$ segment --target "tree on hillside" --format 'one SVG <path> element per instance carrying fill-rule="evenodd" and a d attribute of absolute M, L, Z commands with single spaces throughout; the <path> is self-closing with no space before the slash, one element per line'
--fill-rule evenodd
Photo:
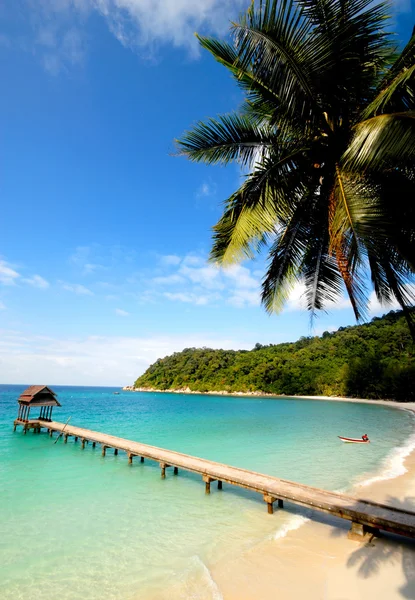
<path fill-rule="evenodd" d="M 408 285 L 415 271 L 415 33 L 401 53 L 396 52 L 391 34 L 386 30 L 389 5 L 384 3 L 373 5 L 373 0 L 257 0 L 231 28 L 231 42 L 198 36 L 201 45 L 229 70 L 244 93 L 244 102 L 239 111 L 197 123 L 177 141 L 179 152 L 193 161 L 211 164 L 239 163 L 246 174 L 240 187 L 226 201 L 222 217 L 214 228 L 214 239 L 210 259 L 223 265 L 254 257 L 265 245 L 268 249 L 268 267 L 263 281 L 262 300 L 268 312 L 279 311 L 298 280 L 305 282 L 307 306 L 313 315 L 329 301 L 336 301 L 346 289 L 357 320 L 366 316 L 369 278 L 380 302 L 398 301 L 411 327 L 411 312 L 406 309 L 414 300 Z"/>

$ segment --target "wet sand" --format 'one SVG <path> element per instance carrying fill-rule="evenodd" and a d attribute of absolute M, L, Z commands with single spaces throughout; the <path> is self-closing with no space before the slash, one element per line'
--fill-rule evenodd
<path fill-rule="evenodd" d="M 263 541 L 236 558 L 212 567 L 211 575 L 223 600 L 249 600 L 281 598 L 285 600 L 305 598 L 309 600 L 361 600 L 374 597 L 378 600 L 415 599 L 415 542 L 401 537 L 384 534 L 367 544 L 350 541 L 347 537 L 348 523 L 342 520 L 314 513 L 312 519 L 282 538 Z M 372 483 L 355 487 L 352 493 L 355 497 L 365 498 L 406 508 L 415 511 L 415 450 L 403 462 L 406 472 L 392 479 L 374 481 L 376 477 L 372 478 Z M 394 402 L 386 402 L 397 408 L 415 411 L 415 403 L 398 404 Z M 347 400 L 321 397 L 319 399 Z"/>

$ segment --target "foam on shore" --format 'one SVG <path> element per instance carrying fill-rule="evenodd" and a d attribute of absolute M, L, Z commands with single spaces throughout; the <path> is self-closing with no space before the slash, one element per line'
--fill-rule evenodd
<path fill-rule="evenodd" d="M 303 525 L 311 519 L 301 515 L 295 515 L 290 518 L 289 521 L 281 525 L 270 537 L 270 539 L 277 540 L 285 537 L 291 531 L 297 530 Z"/>
<path fill-rule="evenodd" d="M 377 482 L 387 480 L 393 479 L 406 473 L 407 469 L 405 466 L 405 460 L 415 449 L 415 431 L 407 440 L 405 444 L 395 448 L 383 462 L 383 467 L 379 473 L 363 481 L 358 483 L 358 487 L 365 487 Z"/>

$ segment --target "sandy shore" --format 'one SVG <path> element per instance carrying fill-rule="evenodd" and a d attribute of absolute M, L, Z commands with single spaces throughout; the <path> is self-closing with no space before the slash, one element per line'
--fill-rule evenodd
<path fill-rule="evenodd" d="M 348 540 L 346 535 L 349 525 L 344 521 L 314 514 L 313 519 L 279 539 L 263 541 L 242 555 L 223 564 L 217 565 L 212 569 L 212 577 L 223 600 L 249 600 L 281 598 L 285 600 L 297 599 L 318 600 L 361 600 L 374 597 L 378 600 L 415 599 L 415 542 L 395 536 L 385 534 L 368 544 L 362 544 Z M 393 479 L 376 481 L 368 485 L 356 487 L 353 495 L 415 510 L 415 452 L 413 448 L 411 453 L 405 458 L 403 465 L 406 472 Z M 415 410 L 415 403 L 401 404 L 386 402 L 396 408 Z M 350 399 L 335 398 L 340 401 Z M 363 401 L 352 399 L 355 403 Z M 319 397 L 325 400 L 333 398 Z"/>

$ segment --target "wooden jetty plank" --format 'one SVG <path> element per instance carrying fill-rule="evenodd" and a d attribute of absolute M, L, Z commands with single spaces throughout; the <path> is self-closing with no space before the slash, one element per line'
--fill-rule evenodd
<path fill-rule="evenodd" d="M 40 421 L 31 421 L 30 426 L 43 427 L 60 433 L 65 426 L 65 432 L 76 439 L 81 438 L 101 444 L 103 457 L 107 447 L 125 451 L 129 457 L 140 456 L 142 460 L 146 457 L 159 463 L 164 476 L 167 465 L 200 474 L 206 485 L 206 492 L 210 494 L 210 483 L 214 481 L 224 482 L 257 492 L 262 494 L 270 512 L 273 508 L 273 502 L 278 502 L 278 506 L 282 508 L 284 500 L 334 515 L 361 525 L 362 535 L 365 527 L 374 530 L 379 529 L 415 538 L 415 513 L 410 511 L 338 493 L 320 489 L 216 462 L 161 448 L 74 426 L 52 421 L 45 424 Z M 25 426 L 24 422 L 14 421 L 18 424 Z M 354 528 L 354 536 L 359 529 Z"/>

